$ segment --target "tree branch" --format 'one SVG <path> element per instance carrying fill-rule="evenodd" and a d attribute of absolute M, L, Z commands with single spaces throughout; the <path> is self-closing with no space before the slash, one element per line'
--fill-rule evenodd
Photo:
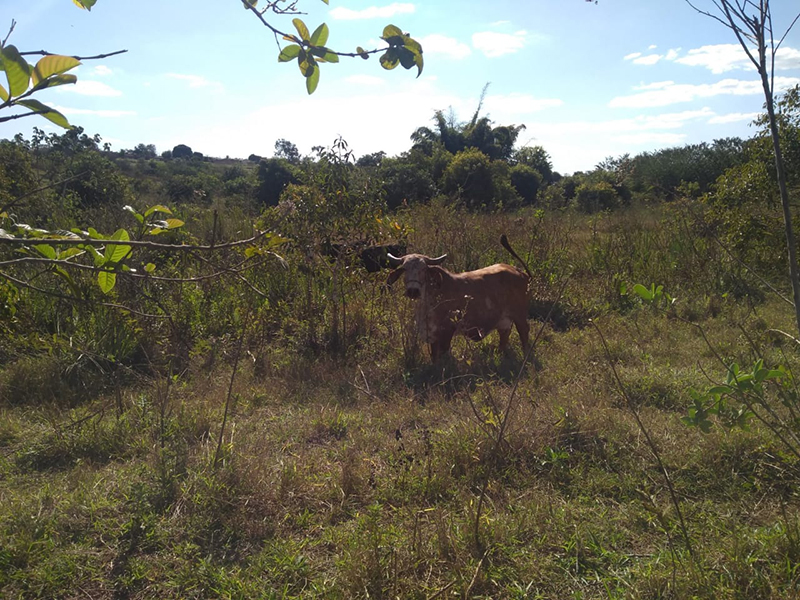
<path fill-rule="evenodd" d="M 127 311 L 134 314 L 147 318 L 162 319 L 170 319 L 170 315 L 159 315 L 144 313 L 124 305 L 113 303 L 101 302 L 95 303 L 86 299 L 40 288 L 20 279 L 14 277 L 0 270 L 0 276 L 15 284 L 39 293 L 73 302 L 103 306 Z"/>
<path fill-rule="evenodd" d="M 80 61 L 87 60 L 94 60 L 106 58 L 128 52 L 127 48 L 117 51 L 91 56 L 84 56 L 70 55 L 70 57 Z M 55 55 L 62 56 L 57 53 L 53 53 L 43 50 L 38 51 L 32 51 L 20 52 L 20 55 L 24 56 L 31 55 L 48 56 Z"/>
<path fill-rule="evenodd" d="M 14 246 L 47 244 L 60 245 L 88 245 L 93 246 L 116 245 L 123 245 L 160 250 L 183 251 L 214 251 L 252 244 L 270 232 L 264 231 L 250 238 L 221 244 L 209 245 L 171 244 L 133 240 L 126 240 L 71 238 L 34 238 L 0 237 L 0 245 L 6 244 Z"/>

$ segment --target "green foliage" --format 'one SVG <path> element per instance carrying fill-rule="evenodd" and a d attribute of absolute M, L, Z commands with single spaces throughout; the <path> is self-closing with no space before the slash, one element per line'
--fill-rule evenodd
<path fill-rule="evenodd" d="M 620 199 L 617 192 L 611 184 L 605 181 L 589 181 L 587 180 L 579 185 L 575 190 L 575 203 L 577 208 L 582 212 L 591 214 L 597 212 L 614 209 L 620 206 Z"/>
<path fill-rule="evenodd" d="M 190 158 L 193 156 L 193 152 L 191 148 L 184 144 L 177 144 L 172 150 L 171 157 L 175 159 Z"/>
<path fill-rule="evenodd" d="M 553 182 L 554 174 L 552 168 L 552 162 L 549 153 L 541 146 L 526 146 L 514 152 L 512 159 L 514 163 L 535 169 L 541 175 L 541 179 L 545 184 L 549 184 Z"/>
<path fill-rule="evenodd" d="M 519 163 L 510 168 L 510 177 L 511 183 L 516 191 L 522 199 L 523 204 L 536 204 L 538 194 L 543 184 L 543 177 L 539 171 L 525 164 Z"/>
<path fill-rule="evenodd" d="M 627 155 L 614 159 L 607 159 L 599 167 L 613 173 L 616 180 L 624 183 L 635 193 L 651 199 L 673 200 L 677 198 L 680 187 L 683 182 L 695 182 L 702 193 L 709 191 L 715 180 L 727 170 L 743 163 L 746 159 L 746 144 L 740 138 L 725 138 L 716 140 L 712 143 L 700 143 L 643 153 L 632 158 Z"/>
<path fill-rule="evenodd" d="M 64 74 L 82 63 L 73 57 L 58 55 L 48 55 L 43 57 L 34 65 L 29 64 L 14 45 L 7 44 L 7 39 L 5 44 L 0 46 L 0 70 L 5 72 L 8 90 L 0 84 L 0 109 L 20 107 L 30 110 L 22 116 L 38 114 L 55 124 L 66 129 L 71 127 L 63 114 L 31 97 L 34 93 L 48 88 L 77 82 L 76 75 Z M 17 117 L 0 117 L 1 122 Z"/>
<path fill-rule="evenodd" d="M 272 158 L 270 159 L 263 159 L 259 162 L 257 174 L 257 186 L 256 197 L 259 203 L 267 207 L 277 205 L 282 193 L 291 184 L 299 182 L 298 174 L 288 161 L 282 158 Z"/>
<path fill-rule="evenodd" d="M 783 366 L 765 368 L 763 359 L 758 359 L 748 371 L 741 370 L 737 363 L 730 363 L 725 383 L 712 386 L 704 391 L 690 390 L 692 402 L 682 420 L 685 424 L 698 427 L 705 433 L 709 433 L 714 423 L 709 417 L 715 417 L 724 427 L 749 429 L 751 419 L 756 418 L 772 430 L 788 451 L 800 458 L 800 422 L 797 417 L 800 406 L 800 399 L 790 371 Z"/>
<path fill-rule="evenodd" d="M 442 178 L 442 190 L 465 205 L 468 209 L 482 209 L 493 208 L 513 202 L 516 198 L 516 194 L 511 186 L 509 171 L 507 164 L 501 161 L 493 161 L 486 155 L 475 148 L 469 148 L 456 154 L 444 172 Z"/>
<path fill-rule="evenodd" d="M 435 188 L 430 172 L 424 167 L 404 157 L 398 158 L 389 158 L 382 160 L 377 173 L 383 187 L 386 204 L 389 210 L 395 210 L 402 206 L 410 205 L 427 202 L 433 197 Z"/>

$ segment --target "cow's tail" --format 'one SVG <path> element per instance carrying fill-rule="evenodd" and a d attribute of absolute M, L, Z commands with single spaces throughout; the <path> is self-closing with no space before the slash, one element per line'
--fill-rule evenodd
<path fill-rule="evenodd" d="M 503 247 L 520 263 L 527 273 L 531 280 L 533 280 L 533 275 L 530 270 L 526 263 L 522 260 L 512 248 L 509 243 L 508 239 L 505 233 L 501 235 L 500 242 Z"/>

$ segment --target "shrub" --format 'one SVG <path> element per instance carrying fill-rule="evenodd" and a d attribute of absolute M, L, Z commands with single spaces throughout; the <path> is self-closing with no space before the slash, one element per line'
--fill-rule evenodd
<path fill-rule="evenodd" d="M 604 181 L 588 182 L 588 181 L 581 184 L 576 190 L 575 202 L 578 209 L 586 213 L 592 213 L 616 208 L 620 205 L 618 193 L 610 183 Z"/>
<path fill-rule="evenodd" d="M 510 171 L 511 184 L 522 199 L 523 204 L 535 204 L 537 200 L 537 196 L 542 186 L 543 178 L 539 171 L 531 167 L 524 164 L 517 164 L 512 167 Z"/>

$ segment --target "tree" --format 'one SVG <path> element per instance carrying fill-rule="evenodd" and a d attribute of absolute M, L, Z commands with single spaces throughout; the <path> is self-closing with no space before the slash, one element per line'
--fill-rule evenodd
<path fill-rule="evenodd" d="M 798 332 L 800 332 L 800 269 L 797 263 L 795 235 L 793 229 L 789 195 L 786 180 L 786 173 L 774 103 L 774 67 L 776 54 L 789 32 L 800 17 L 799 12 L 775 45 L 772 18 L 769 0 L 711 0 L 717 10 L 717 15 L 699 8 L 689 0 L 685 1 L 698 12 L 715 20 L 732 30 L 751 63 L 755 66 L 760 77 L 765 99 L 767 118 L 773 146 L 776 175 L 783 211 L 789 266 Z M 754 14 L 748 16 L 748 10 L 753 10 Z"/>
<path fill-rule="evenodd" d="M 299 182 L 287 160 L 277 158 L 263 159 L 258 166 L 257 177 L 258 181 L 257 194 L 257 198 L 259 202 L 266 206 L 273 206 L 277 205 L 281 195 L 285 188 L 290 184 Z"/>
<path fill-rule="evenodd" d="M 178 159 L 183 158 L 188 158 L 192 157 L 193 153 L 192 149 L 188 146 L 183 144 L 178 144 L 173 148 L 172 153 L 172 158 Z"/>
<path fill-rule="evenodd" d="M 542 146 L 526 146 L 513 153 L 512 160 L 514 163 L 524 165 L 532 168 L 539 172 L 544 183 L 548 184 L 553 182 L 553 174 L 551 157 Z"/>
<path fill-rule="evenodd" d="M 297 164 L 300 159 L 300 154 L 296 145 L 289 141 L 281 138 L 275 142 L 275 158 L 279 158 L 284 159 L 293 164 Z"/>
<path fill-rule="evenodd" d="M 127 153 L 134 158 L 143 158 L 141 159 L 155 158 L 157 155 L 156 147 L 152 144 L 148 144 L 140 143 L 132 150 L 127 151 Z"/>

